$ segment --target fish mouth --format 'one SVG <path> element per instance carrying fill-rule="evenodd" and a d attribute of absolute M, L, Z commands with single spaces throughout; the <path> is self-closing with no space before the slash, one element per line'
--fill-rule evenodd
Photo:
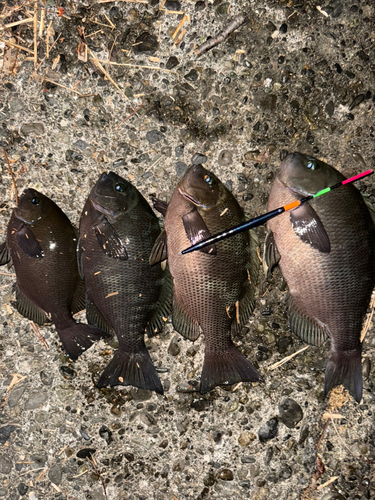
<path fill-rule="evenodd" d="M 19 207 L 14 207 L 14 213 L 17 218 L 26 224 L 32 224 L 42 218 L 41 216 L 36 218 L 32 218 L 31 220 L 27 220 L 26 218 L 22 216 Z"/>
<path fill-rule="evenodd" d="M 201 203 L 196 200 L 191 196 L 185 192 L 179 187 L 178 189 L 181 195 L 190 202 L 196 206 L 198 206 L 206 209 L 210 208 L 214 206 L 214 204 L 212 204 L 206 205 Z"/>
<path fill-rule="evenodd" d="M 307 192 L 303 190 L 290 187 L 289 186 L 285 186 L 289 191 L 296 195 L 300 197 L 311 196 L 315 194 L 317 193 L 315 193 Z"/>
<path fill-rule="evenodd" d="M 95 200 L 90 199 L 90 201 L 92 205 L 95 209 L 96 210 L 112 219 L 116 219 L 122 214 L 119 212 L 116 213 L 109 210 L 104 207 L 99 203 L 94 201 Z"/>

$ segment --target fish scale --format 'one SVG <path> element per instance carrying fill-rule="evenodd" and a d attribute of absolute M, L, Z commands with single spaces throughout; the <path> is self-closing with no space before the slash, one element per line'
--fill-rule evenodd
<path fill-rule="evenodd" d="M 321 251 L 299 237 L 292 224 L 293 210 L 267 222 L 267 226 L 270 232 L 266 240 L 266 255 L 268 246 L 272 246 L 272 237 L 280 257 L 279 263 L 281 271 L 289 289 L 289 314 L 292 331 L 303 340 L 320 346 L 329 336 L 331 340 L 331 350 L 326 371 L 325 393 L 340 383 L 346 386 L 358 402 L 361 398 L 362 386 L 360 359 L 361 348 L 360 335 L 363 322 L 375 283 L 375 231 L 371 215 L 359 191 L 351 184 L 331 192 L 328 197 L 320 197 L 308 202 L 329 237 L 330 251 Z M 306 186 L 309 179 L 314 173 L 307 170 L 305 180 L 292 177 L 293 167 L 298 173 L 305 161 L 317 161 L 322 171 L 315 172 L 317 178 L 327 171 L 336 182 L 345 179 L 340 173 L 328 165 L 296 153 L 286 158 L 271 188 L 268 207 L 271 210 L 278 206 L 295 201 L 299 196 L 297 192 L 292 192 L 289 188 L 296 189 L 301 181 Z M 315 192 L 315 186 L 311 177 L 311 192 Z M 290 172 L 286 175 L 286 168 L 290 168 Z M 319 184 L 317 190 L 323 187 Z"/>

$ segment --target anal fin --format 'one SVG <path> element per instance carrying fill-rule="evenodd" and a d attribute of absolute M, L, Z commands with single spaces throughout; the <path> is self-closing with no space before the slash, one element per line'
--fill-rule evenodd
<path fill-rule="evenodd" d="M 320 346 L 328 339 L 329 335 L 324 325 L 320 325 L 303 313 L 296 307 L 289 293 L 287 299 L 288 303 L 289 323 L 291 331 L 299 338 L 310 345 Z"/>

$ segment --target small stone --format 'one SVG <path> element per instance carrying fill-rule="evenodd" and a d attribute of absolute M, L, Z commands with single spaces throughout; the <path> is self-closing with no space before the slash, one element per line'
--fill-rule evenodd
<path fill-rule="evenodd" d="M 40 406 L 46 402 L 48 398 L 48 393 L 44 392 L 39 389 L 35 389 L 31 391 L 30 391 L 28 400 L 26 402 L 24 406 L 25 410 L 30 410 L 38 408 Z"/>
<path fill-rule="evenodd" d="M 177 158 L 182 155 L 184 151 L 184 147 L 186 147 L 182 144 L 180 145 L 175 148 L 175 155 Z"/>
<path fill-rule="evenodd" d="M 276 418 L 272 418 L 261 426 L 258 432 L 259 441 L 264 442 L 271 439 L 272 439 L 276 437 L 278 433 L 278 419 Z"/>
<path fill-rule="evenodd" d="M 62 469 L 60 464 L 53 464 L 48 473 L 48 478 L 49 476 L 50 481 L 56 485 L 58 485 L 61 483 L 62 477 Z"/>
<path fill-rule="evenodd" d="M 279 417 L 282 422 L 286 426 L 291 429 L 295 427 L 301 421 L 303 417 L 303 412 L 301 406 L 297 402 L 290 398 L 286 398 L 279 406 Z"/>
<path fill-rule="evenodd" d="M 220 431 L 214 431 L 213 436 L 213 440 L 215 443 L 219 443 L 221 440 L 223 433 Z"/>
<path fill-rule="evenodd" d="M 228 14 L 230 8 L 230 4 L 227 2 L 222 2 L 216 9 L 216 13 L 219 18 L 225 18 L 229 15 Z"/>
<path fill-rule="evenodd" d="M 161 132 L 155 129 L 148 132 L 147 131 L 146 138 L 150 144 L 154 144 L 165 138 L 165 135 Z"/>
<path fill-rule="evenodd" d="M 79 458 L 91 458 L 91 457 L 96 451 L 96 449 L 92 448 L 84 448 L 80 450 L 79 450 L 76 455 Z"/>
<path fill-rule="evenodd" d="M 107 444 L 109 444 L 113 441 L 112 432 L 107 426 L 104 425 L 103 424 L 99 430 L 99 436 L 107 442 Z"/>
<path fill-rule="evenodd" d="M 7 425 L 5 426 L 0 428 L 0 445 L 4 445 L 8 440 L 13 432 L 17 429 L 17 427 L 12 425 Z"/>
<path fill-rule="evenodd" d="M 166 63 L 166 69 L 170 70 L 179 65 L 179 61 L 176 56 L 171 56 Z"/>
<path fill-rule="evenodd" d="M 9 397 L 8 395 L 7 403 L 10 408 L 15 407 L 24 393 L 26 389 L 26 385 L 21 385 L 21 386 L 13 388 L 11 391 Z"/>
<path fill-rule="evenodd" d="M 277 100 L 277 96 L 274 94 L 266 94 L 262 92 L 262 93 L 258 94 L 255 99 L 255 104 L 257 108 L 264 112 L 271 113 L 271 112 L 275 112 L 276 108 Z"/>
<path fill-rule="evenodd" d="M 26 123 L 21 126 L 20 131 L 21 134 L 27 136 L 31 134 L 40 135 L 44 134 L 45 130 L 44 125 L 41 123 Z"/>
<path fill-rule="evenodd" d="M 245 456 L 241 457 L 241 462 L 244 463 L 250 463 L 252 464 L 256 462 L 256 459 L 254 457 L 250 456 Z"/>
<path fill-rule="evenodd" d="M 158 50 L 159 46 L 157 39 L 154 35 L 152 35 L 147 32 L 143 32 L 135 41 L 133 48 L 134 54 L 143 54 L 152 55 Z"/>
<path fill-rule="evenodd" d="M 164 8 L 169 11 L 181 11 L 181 5 L 179 1 L 177 0 L 167 0 L 164 5 Z"/>
<path fill-rule="evenodd" d="M 207 162 L 207 156 L 204 155 L 199 153 L 195 153 L 193 157 L 192 158 L 192 164 L 194 165 L 198 165 L 203 164 Z"/>
<path fill-rule="evenodd" d="M 60 401 L 64 402 L 68 400 L 73 400 L 74 398 L 75 391 L 74 387 L 70 385 L 65 385 L 67 386 L 60 386 L 56 388 L 56 394 Z"/>
<path fill-rule="evenodd" d="M 179 177 L 183 177 L 186 172 L 188 168 L 188 167 L 185 163 L 181 162 L 177 162 L 175 166 L 175 169 L 176 173 Z"/>
<path fill-rule="evenodd" d="M 11 113 L 16 113 L 23 110 L 25 107 L 25 106 L 22 100 L 21 100 L 16 94 L 10 102 L 9 107 Z"/>
<path fill-rule="evenodd" d="M 189 81 L 194 82 L 198 79 L 198 73 L 196 69 L 191 69 L 189 73 L 186 74 L 184 78 Z"/>
<path fill-rule="evenodd" d="M 8 474 L 11 472 L 13 465 L 13 463 L 10 457 L 8 456 L 0 455 L 0 474 Z"/>
<path fill-rule="evenodd" d="M 26 495 L 27 491 L 28 491 L 28 487 L 27 485 L 23 483 L 19 483 L 19 486 L 18 484 L 17 489 L 20 495 L 22 496 Z"/>
<path fill-rule="evenodd" d="M 195 11 L 199 11 L 204 10 L 205 6 L 206 6 L 204 1 L 200 0 L 196 2 L 195 7 Z"/>
<path fill-rule="evenodd" d="M 222 470 L 221 470 L 218 477 L 223 480 L 226 481 L 232 481 L 234 478 L 233 472 L 229 469 L 224 469 Z"/>
<path fill-rule="evenodd" d="M 178 338 L 177 335 L 174 335 L 168 347 L 168 354 L 170 354 L 172 356 L 177 356 L 180 352 L 180 346 L 178 342 Z"/>
<path fill-rule="evenodd" d="M 233 157 L 230 151 L 226 150 L 222 150 L 224 151 L 221 151 L 218 157 L 218 162 L 220 166 L 227 166 L 231 165 L 233 161 Z"/>
<path fill-rule="evenodd" d="M 252 432 L 246 431 L 241 433 L 238 439 L 238 444 L 239 442 L 240 446 L 245 447 L 249 446 L 250 443 L 256 439 L 256 437 L 254 433 Z"/>
<path fill-rule="evenodd" d="M 51 386 L 53 382 L 53 376 L 43 370 L 43 371 L 40 372 L 40 378 L 43 385 Z"/>
<path fill-rule="evenodd" d="M 279 31 L 282 34 L 286 34 L 288 29 L 287 25 L 288 24 L 284 23 L 280 26 Z"/>
<path fill-rule="evenodd" d="M 82 151 L 86 150 L 89 145 L 84 141 L 82 140 L 78 140 L 72 145 L 76 148 L 80 149 Z"/>
<path fill-rule="evenodd" d="M 277 348 L 279 353 L 281 354 L 285 354 L 288 350 L 290 346 L 291 346 L 293 342 L 291 338 L 289 337 L 282 337 L 277 340 L 276 345 Z"/>

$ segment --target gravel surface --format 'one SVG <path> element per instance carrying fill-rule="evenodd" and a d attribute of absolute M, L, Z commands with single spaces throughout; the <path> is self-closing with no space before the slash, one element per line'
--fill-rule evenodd
<path fill-rule="evenodd" d="M 6 150 L 20 190 L 32 186 L 55 200 L 75 225 L 91 188 L 101 172 L 112 170 L 134 183 L 147 199 L 151 193 L 168 201 L 177 182 L 191 164 L 202 163 L 230 187 L 249 217 L 264 213 L 274 173 L 287 152 L 299 151 L 320 158 L 349 176 L 374 166 L 375 38 L 373 0 L 285 0 L 177 1 L 110 2 L 49 0 L 34 5 L 12 0 L 0 2 L 0 26 L 17 23 L 1 31 L 0 144 Z M 165 392 L 163 396 L 130 387 L 97 390 L 95 383 L 113 354 L 114 342 L 98 342 L 74 364 L 63 354 L 53 325 L 39 328 L 43 343 L 28 321 L 12 308 L 14 275 L 3 266 L 0 277 L 1 313 L 0 498 L 47 500 L 224 499 L 352 499 L 375 498 L 374 373 L 371 369 L 375 348 L 373 326 L 364 341 L 364 394 L 360 405 L 338 389 L 328 402 L 322 399 L 325 361 L 329 347 L 310 347 L 274 371 L 271 365 L 305 346 L 288 331 L 285 299 L 286 289 L 278 269 L 268 281 L 260 272 L 255 313 L 235 342 L 262 375 L 265 383 L 215 389 L 202 397 L 197 391 L 203 359 L 203 338 L 193 344 L 174 331 L 169 319 L 163 335 L 146 341 L 152 358 L 158 368 Z M 15 200 L 11 177 L 1 150 L 0 171 L 0 231 L 3 236 Z M 198 58 L 193 49 L 221 30 L 242 12 L 246 21 L 222 43 Z M 375 180 L 370 177 L 356 185 L 374 200 Z M 32 21 L 16 24 L 37 14 L 36 29 Z M 263 244 L 264 228 L 256 229 Z M 27 49 L 11 48 L 9 41 Z M 38 60 L 32 56 L 36 42 Z"/>

